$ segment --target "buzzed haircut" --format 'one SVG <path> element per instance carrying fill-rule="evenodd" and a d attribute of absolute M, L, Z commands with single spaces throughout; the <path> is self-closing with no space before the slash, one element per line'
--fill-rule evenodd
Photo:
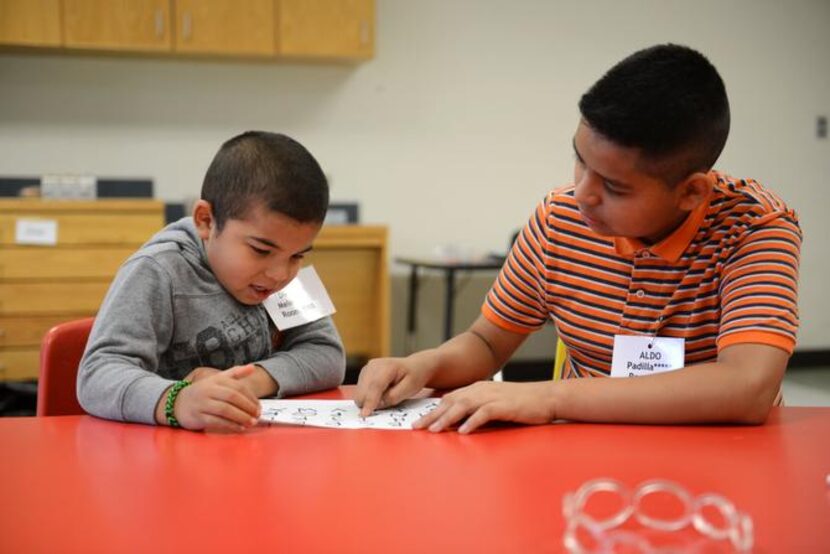
<path fill-rule="evenodd" d="M 253 205 L 258 204 L 271 211 L 280 213 L 302 223 L 323 222 L 329 202 L 329 190 L 327 180 L 319 164 L 305 147 L 286 135 L 261 131 L 249 131 L 229 139 L 223 144 L 215 156 L 206 173 L 201 192 L 201 198 L 211 204 L 218 231 L 222 230 L 224 223 L 230 219 L 244 219 Z"/>
<path fill-rule="evenodd" d="M 580 98 L 579 107 L 583 119 L 591 128 L 617 145 L 639 149 L 643 159 L 643 170 L 673 185 L 694 172 L 710 170 L 722 151 L 729 133 L 730 113 L 725 86 L 715 67 L 700 53 L 688 47 L 671 44 L 652 46 L 636 52 L 615 65 Z"/>

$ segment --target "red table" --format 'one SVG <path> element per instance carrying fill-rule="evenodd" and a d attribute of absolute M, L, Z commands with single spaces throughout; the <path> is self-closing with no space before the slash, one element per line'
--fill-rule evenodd
<path fill-rule="evenodd" d="M 502 426 L 473 434 L 364 430 L 351 431 L 289 427 L 262 427 L 242 435 L 213 435 L 140 425 L 114 423 L 87 416 L 0 419 L 0 553 L 77 552 L 89 553 L 240 552 L 561 552 L 564 523 L 560 504 L 564 493 L 595 477 L 612 476 L 632 486 L 654 476 L 676 480 L 695 494 L 710 491 L 722 493 L 755 519 L 757 553 L 830 552 L 830 489 L 824 481 L 830 470 L 830 408 L 779 408 L 765 426 L 640 426 L 561 424 L 533 427 Z M 339 398 L 349 395 L 348 388 L 317 396 Z"/>

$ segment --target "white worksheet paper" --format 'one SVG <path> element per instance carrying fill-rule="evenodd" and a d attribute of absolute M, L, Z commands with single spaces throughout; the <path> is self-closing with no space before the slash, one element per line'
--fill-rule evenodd
<path fill-rule="evenodd" d="M 366 418 L 360 417 L 359 410 L 353 400 L 300 400 L 265 399 L 260 401 L 262 409 L 260 421 L 269 424 L 280 424 L 345 429 L 365 429 L 412 430 L 412 423 L 438 406 L 440 399 L 434 398 L 406 400 L 393 408 L 378 410 Z"/>

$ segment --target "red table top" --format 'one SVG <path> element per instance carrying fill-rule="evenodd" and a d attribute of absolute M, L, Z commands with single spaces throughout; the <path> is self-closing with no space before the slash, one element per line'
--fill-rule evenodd
<path fill-rule="evenodd" d="M 481 552 L 561 552 L 564 527 L 561 504 L 563 494 L 596 477 L 614 477 L 632 486 L 655 477 L 676 480 L 695 494 L 711 491 L 723 494 L 754 519 L 758 553 L 830 552 L 830 489 L 824 481 L 830 470 L 830 408 L 777 408 L 764 426 L 632 426 L 585 424 L 558 424 L 532 427 L 502 426 L 465 436 L 452 432 L 437 434 L 422 431 L 339 430 L 276 426 L 257 428 L 243 435 L 218 435 L 105 421 L 88 416 L 0 419 L 0 552 L 235 552 Z M 315 397 L 340 398 L 349 396 L 348 388 Z"/>

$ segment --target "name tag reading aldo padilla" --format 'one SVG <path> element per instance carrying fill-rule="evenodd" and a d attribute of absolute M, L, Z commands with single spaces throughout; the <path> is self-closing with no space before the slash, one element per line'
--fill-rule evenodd
<path fill-rule="evenodd" d="M 612 359 L 611 377 L 633 377 L 654 374 L 682 368 L 684 364 L 685 338 L 676 338 L 643 336 L 615 335 Z"/>
<path fill-rule="evenodd" d="M 263 305 L 279 330 L 285 330 L 318 320 L 334 313 L 336 310 L 325 288 L 318 275 L 311 265 L 301 269 L 293 280 L 281 290 L 271 295 L 264 301 Z"/>

